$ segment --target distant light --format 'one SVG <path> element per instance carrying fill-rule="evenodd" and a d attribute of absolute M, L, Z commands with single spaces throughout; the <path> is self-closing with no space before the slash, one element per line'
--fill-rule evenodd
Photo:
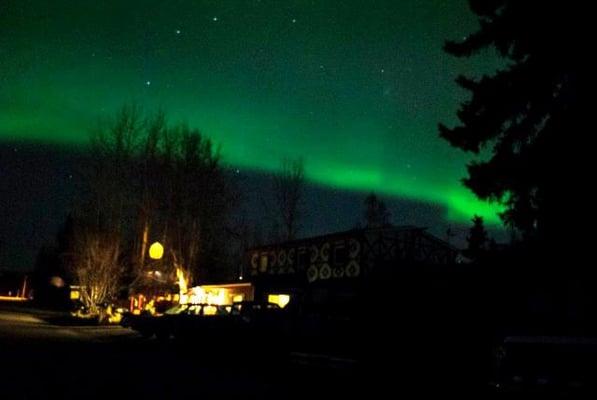
<path fill-rule="evenodd" d="M 243 276 L 241 274 L 238 278 L 239 280 L 243 280 Z"/>
<path fill-rule="evenodd" d="M 179 29 L 178 29 L 175 31 L 177 35 L 181 34 L 181 30 Z"/>
<path fill-rule="evenodd" d="M 296 19 L 292 19 L 292 23 L 296 23 L 298 21 Z"/>
<path fill-rule="evenodd" d="M 149 251 L 149 255 L 151 259 L 159 260 L 163 257 L 164 249 L 161 243 L 157 242 L 155 242 L 150 246 Z"/>
<path fill-rule="evenodd" d="M 17 296 L 10 296 L 12 295 L 6 296 L 0 295 L 0 301 L 26 301 L 27 299 L 28 298 Z"/>
<path fill-rule="evenodd" d="M 148 86 L 152 85 L 151 84 L 151 81 L 146 81 L 145 85 L 146 84 Z"/>
<path fill-rule="evenodd" d="M 63 279 L 59 276 L 52 276 L 50 279 L 49 284 L 57 288 L 60 288 L 65 286 L 65 283 Z"/>
<path fill-rule="evenodd" d="M 211 19 L 215 22 L 219 21 L 218 20 L 218 17 L 214 17 Z"/>

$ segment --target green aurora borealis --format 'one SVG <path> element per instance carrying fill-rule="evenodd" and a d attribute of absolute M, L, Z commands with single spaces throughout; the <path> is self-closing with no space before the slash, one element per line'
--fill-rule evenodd
<path fill-rule="evenodd" d="M 0 138 L 81 146 L 87 142 L 87 132 L 101 116 L 111 115 L 123 103 L 136 102 L 148 110 L 165 109 L 173 122 L 186 121 L 220 143 L 225 161 L 235 168 L 275 172 L 282 157 L 304 157 L 309 181 L 341 190 L 369 191 L 441 205 L 447 210 L 447 220 L 467 223 L 473 214 L 483 215 L 489 223 L 498 223 L 497 208 L 479 201 L 460 184 L 469 157 L 438 138 L 437 122 L 454 123 L 456 110 L 466 96 L 453 82 L 458 73 L 477 75 L 495 68 L 497 61 L 490 54 L 468 60 L 454 59 L 441 51 L 445 39 L 457 39 L 475 30 L 477 25 L 464 0 L 310 1 L 305 0 L 197 1 L 64 1 L 4 0 L 0 5 Z"/>

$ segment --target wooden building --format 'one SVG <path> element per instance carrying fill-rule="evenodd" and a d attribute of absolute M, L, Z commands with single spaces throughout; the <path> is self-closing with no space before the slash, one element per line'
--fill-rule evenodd
<path fill-rule="evenodd" d="M 391 227 L 371 229 L 358 229 L 253 248 L 248 250 L 244 274 L 255 286 L 255 297 L 265 299 L 269 296 L 284 293 L 293 296 L 306 293 L 316 297 L 327 297 L 331 295 L 350 296 L 362 283 L 370 278 L 388 271 L 415 266 L 438 266 L 455 264 L 459 251 L 442 240 L 428 233 L 425 229 L 412 226 Z"/>

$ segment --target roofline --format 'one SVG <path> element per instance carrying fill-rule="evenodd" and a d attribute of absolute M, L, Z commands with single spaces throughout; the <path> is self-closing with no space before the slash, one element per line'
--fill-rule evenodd
<path fill-rule="evenodd" d="M 425 231 L 423 231 L 423 234 L 429 238 L 431 238 L 436 241 L 442 244 L 447 247 L 456 252 L 461 252 L 462 250 L 454 246 L 448 242 L 436 236 Z"/>
<path fill-rule="evenodd" d="M 427 227 L 417 227 L 413 225 L 405 225 L 395 226 L 391 225 L 386 227 L 366 228 L 355 228 L 347 230 L 329 233 L 321 235 L 307 237 L 285 241 L 274 242 L 266 244 L 250 247 L 246 250 L 259 249 L 270 247 L 274 247 L 284 245 L 297 244 L 306 241 L 321 239 L 350 234 L 360 234 L 370 232 L 378 232 L 389 231 L 393 232 L 402 231 L 420 231 L 426 233 Z M 427 233 L 427 235 L 431 236 L 441 241 L 439 238 Z"/>
<path fill-rule="evenodd" d="M 208 289 L 219 288 L 229 288 L 248 287 L 252 287 L 252 283 L 250 282 L 244 282 L 240 283 L 230 283 L 214 284 L 210 284 L 200 285 L 202 284 L 196 285 L 201 287 L 202 288 Z"/>

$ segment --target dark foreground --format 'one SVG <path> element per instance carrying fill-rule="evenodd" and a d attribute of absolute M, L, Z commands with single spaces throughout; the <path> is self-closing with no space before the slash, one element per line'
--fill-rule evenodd
<path fill-rule="evenodd" d="M 384 332 L 377 329 L 364 329 L 353 336 L 356 357 L 326 355 L 322 345 L 317 352 L 298 348 L 280 351 L 238 339 L 229 343 L 211 342 L 201 339 L 182 342 L 143 338 L 132 330 L 120 327 L 76 326 L 65 322 L 57 323 L 56 315 L 32 310 L 3 310 L 0 305 L 0 399 L 94 399 L 124 398 L 147 399 L 205 398 L 280 399 L 297 398 L 306 399 L 389 398 L 415 391 L 419 394 L 480 394 L 487 398 L 491 394 L 486 383 L 474 376 L 464 376 L 454 367 L 458 360 L 436 353 L 426 340 L 415 342 L 396 340 L 390 331 Z M 468 365 L 473 371 L 478 366 Z"/>
<path fill-rule="evenodd" d="M 182 343 L 172 342 L 162 343 L 154 339 L 144 339 L 128 329 L 116 327 L 64 326 L 48 323 L 48 314 L 0 310 L 0 399 L 31 399 L 132 398 L 145 399 L 204 398 L 239 398 L 248 399 L 348 397 L 363 383 L 355 378 L 356 366 L 351 360 L 332 358 L 301 353 L 281 354 L 254 347 L 239 340 L 224 347 L 201 341 Z"/>
<path fill-rule="evenodd" d="M 592 376 L 596 378 L 597 340 L 543 339 L 539 342 L 513 338 L 506 346 L 511 358 L 506 358 L 503 364 L 515 363 L 500 373 L 502 384 L 496 386 L 496 374 L 481 335 L 468 326 L 466 335 L 460 330 L 454 331 L 447 322 L 441 324 L 442 329 L 433 329 L 421 319 L 422 329 L 407 330 L 394 323 L 361 326 L 350 338 L 354 343 L 354 357 L 325 354 L 326 345 L 313 352 L 289 342 L 289 349 L 280 350 L 238 338 L 225 342 L 198 338 L 186 341 L 147 339 L 128 329 L 117 326 L 78 326 L 57 313 L 0 305 L 0 399 L 174 399 L 178 398 L 243 399 L 307 399 L 390 398 L 431 395 L 485 398 L 507 398 L 513 393 L 569 394 L 589 391 L 595 394 Z M 465 326 L 464 322 L 451 320 L 455 326 Z"/>

